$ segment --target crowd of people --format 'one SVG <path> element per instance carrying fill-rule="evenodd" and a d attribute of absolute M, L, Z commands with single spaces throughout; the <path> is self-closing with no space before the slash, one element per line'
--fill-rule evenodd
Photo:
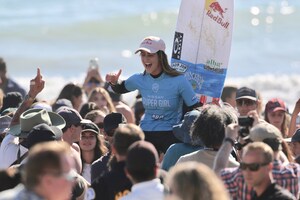
<path fill-rule="evenodd" d="M 37 69 L 36 76 L 28 82 L 30 86 L 28 92 L 6 75 L 6 62 L 0 58 L 0 139 L 0 199 L 9 200 L 41 199 L 54 200 L 80 199 L 113 200 L 161 199 L 174 200 L 272 200 L 289 200 L 300 199 L 300 133 L 298 117 L 300 110 L 300 98 L 295 104 L 294 109 L 290 114 L 284 101 L 275 97 L 269 100 L 264 107 L 261 102 L 261 95 L 253 88 L 246 87 L 224 86 L 220 102 L 201 104 L 198 96 L 183 75 L 170 67 L 165 50 L 165 42 L 158 37 L 150 36 L 143 39 L 136 52 L 140 55 L 144 71 L 131 76 L 126 80 L 120 80 L 121 69 L 116 73 L 108 73 L 103 80 L 97 64 L 94 59 L 82 85 L 70 83 L 61 88 L 61 91 L 53 102 L 37 99 L 38 94 L 43 91 L 45 84 L 41 70 Z M 138 90 L 139 94 L 134 107 L 129 107 L 122 99 L 122 93 Z"/>

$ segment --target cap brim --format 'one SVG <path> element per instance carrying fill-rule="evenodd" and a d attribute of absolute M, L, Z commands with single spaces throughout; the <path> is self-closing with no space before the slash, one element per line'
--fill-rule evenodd
<path fill-rule="evenodd" d="M 292 138 L 284 138 L 284 141 L 289 143 L 292 142 Z"/>
<path fill-rule="evenodd" d="M 82 119 L 80 122 L 80 124 L 87 124 L 92 123 L 92 121 L 87 119 Z"/>
<path fill-rule="evenodd" d="M 98 135 L 100 133 L 95 130 L 91 129 L 85 129 L 81 131 L 81 133 L 86 132 L 92 132 Z"/>
<path fill-rule="evenodd" d="M 59 115 L 56 113 L 52 112 L 48 112 L 52 125 L 53 126 L 58 127 L 56 128 L 63 129 L 65 127 L 66 123 L 64 119 Z M 18 124 L 10 127 L 8 132 L 9 134 L 23 138 L 26 138 L 28 136 L 29 132 L 22 132 L 21 130 L 21 126 L 22 125 Z"/>
<path fill-rule="evenodd" d="M 299 134 L 295 133 L 293 136 L 292 138 L 291 136 L 291 142 L 300 142 L 300 139 Z"/>
<path fill-rule="evenodd" d="M 50 112 L 48 111 L 49 116 L 52 124 L 52 126 L 56 126 L 57 128 L 62 129 L 65 127 L 66 123 L 63 117 L 62 117 L 58 114 L 54 112 Z"/>
<path fill-rule="evenodd" d="M 236 98 L 236 100 L 241 99 L 249 99 L 255 101 L 257 101 L 257 98 L 256 97 L 248 96 L 243 96 Z"/>
<path fill-rule="evenodd" d="M 277 107 L 272 110 L 270 110 L 271 112 L 282 111 L 286 112 L 287 111 L 283 108 L 281 107 Z"/>
<path fill-rule="evenodd" d="M 138 49 L 135 51 L 135 55 L 136 54 L 141 51 L 145 51 L 149 53 L 155 53 L 158 51 L 153 49 L 147 48 L 142 47 Z"/>

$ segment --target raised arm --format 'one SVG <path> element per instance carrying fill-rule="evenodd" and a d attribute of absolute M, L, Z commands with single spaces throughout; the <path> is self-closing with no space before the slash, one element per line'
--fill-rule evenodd
<path fill-rule="evenodd" d="M 87 95 L 91 92 L 90 91 L 96 87 L 98 86 L 96 84 L 92 85 L 90 84 L 93 84 L 89 82 L 93 79 L 94 79 L 99 82 L 98 87 L 100 83 L 100 86 L 103 86 L 104 84 L 104 82 L 102 78 L 100 73 L 99 68 L 89 68 L 87 73 L 83 84 L 83 88 Z"/>
<path fill-rule="evenodd" d="M 115 85 L 117 84 L 121 73 L 122 73 L 122 72 L 121 68 L 118 72 L 119 73 L 110 73 L 106 75 L 106 82 L 111 83 L 109 84 Z"/>
<path fill-rule="evenodd" d="M 300 111 L 300 100 L 299 98 L 295 105 L 294 109 L 292 113 L 291 118 L 289 130 L 288 137 L 292 137 L 296 130 L 296 122 L 298 115 Z"/>
<path fill-rule="evenodd" d="M 233 123 L 228 125 L 225 132 L 225 137 L 224 141 L 217 154 L 214 161 L 214 165 L 213 170 L 214 170 L 216 174 L 220 174 L 220 171 L 227 166 L 228 160 L 232 150 L 234 143 L 236 140 L 238 136 L 238 132 L 239 128 L 238 124 Z"/>
<path fill-rule="evenodd" d="M 125 86 L 125 82 L 124 81 L 120 81 L 119 78 L 122 71 L 121 69 L 117 72 L 119 73 L 110 73 L 106 75 L 106 83 L 107 81 L 110 85 L 113 91 L 119 94 L 121 94 L 129 92 L 126 88 Z"/>
<path fill-rule="evenodd" d="M 37 73 L 35 78 L 30 80 L 30 88 L 28 94 L 25 96 L 23 101 L 15 113 L 11 122 L 10 126 L 12 126 L 19 123 L 19 119 L 22 113 L 28 109 L 33 103 L 37 95 L 43 90 L 45 83 L 45 82 L 42 78 L 42 76 L 39 68 L 37 68 Z"/>

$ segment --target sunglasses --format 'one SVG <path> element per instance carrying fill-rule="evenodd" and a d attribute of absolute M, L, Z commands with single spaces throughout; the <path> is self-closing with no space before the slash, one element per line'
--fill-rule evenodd
<path fill-rule="evenodd" d="M 99 81 L 95 79 L 92 79 L 87 82 L 90 84 L 98 84 L 96 85 L 100 84 L 100 81 Z"/>
<path fill-rule="evenodd" d="M 249 106 L 254 106 L 252 105 L 256 104 L 256 102 L 252 100 L 248 99 L 239 99 L 237 100 L 236 101 L 237 105 L 240 106 L 244 106 L 242 105 Z"/>
<path fill-rule="evenodd" d="M 94 140 L 96 137 L 96 135 L 84 136 L 86 135 L 81 135 L 81 140 Z"/>
<path fill-rule="evenodd" d="M 270 163 L 251 163 L 249 164 L 241 162 L 240 165 L 240 167 L 238 167 L 242 170 L 246 170 L 249 169 L 251 171 L 257 171 L 259 170 L 261 166 L 265 166 L 269 164 Z"/>
<path fill-rule="evenodd" d="M 77 172 L 76 174 L 75 170 L 71 169 L 70 171 L 62 173 L 53 173 L 52 175 L 56 177 L 60 177 L 63 178 L 68 181 L 71 182 L 75 181 L 77 177 Z"/>

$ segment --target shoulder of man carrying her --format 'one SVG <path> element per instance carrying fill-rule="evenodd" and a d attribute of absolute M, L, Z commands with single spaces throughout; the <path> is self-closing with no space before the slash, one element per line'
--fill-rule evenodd
<path fill-rule="evenodd" d="M 185 113 L 183 120 L 178 124 L 173 126 L 173 133 L 176 138 L 184 143 L 188 144 L 192 144 L 192 139 L 190 135 L 190 131 L 193 124 L 200 115 L 201 113 L 201 108 L 197 108 L 189 112 Z M 195 145 L 199 145 L 203 144 L 199 141 L 200 142 L 193 141 L 197 144 Z"/>

